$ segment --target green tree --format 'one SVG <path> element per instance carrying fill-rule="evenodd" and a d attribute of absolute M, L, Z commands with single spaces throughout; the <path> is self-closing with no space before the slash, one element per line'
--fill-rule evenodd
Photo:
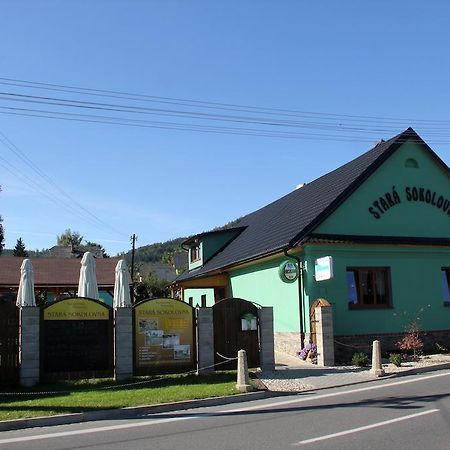
<path fill-rule="evenodd" d="M 76 231 L 72 232 L 70 228 L 66 229 L 64 233 L 63 233 L 59 236 L 57 236 L 57 244 L 59 245 L 68 246 L 72 246 L 73 249 L 78 249 L 80 246 L 83 239 L 83 235 L 82 237 L 79 232 Z"/>
<path fill-rule="evenodd" d="M 13 256 L 22 257 L 27 257 L 30 255 L 29 254 L 26 249 L 25 245 L 21 237 L 20 236 L 13 251 Z"/>
<path fill-rule="evenodd" d="M 105 248 L 101 245 L 97 243 L 90 241 L 85 241 L 85 244 L 80 246 L 79 249 L 82 250 L 86 250 L 86 251 L 90 248 L 97 248 L 101 253 L 103 258 L 108 258 L 111 256 L 107 254 Z"/>
<path fill-rule="evenodd" d="M 50 254 L 50 250 L 44 248 L 40 250 L 39 249 L 31 250 L 29 252 L 31 257 L 42 257 L 46 256 Z"/>
<path fill-rule="evenodd" d="M 163 261 L 164 255 L 168 253 L 174 253 L 182 251 L 181 244 L 186 238 L 183 237 L 161 243 L 156 243 L 149 245 L 137 248 L 135 252 L 135 262 L 159 262 Z M 128 264 L 131 264 L 131 251 L 130 251 L 123 255 L 127 261 Z"/>
<path fill-rule="evenodd" d="M 156 277 L 154 273 L 150 273 L 142 278 L 140 282 L 135 283 L 134 294 L 135 292 L 135 302 L 145 300 L 151 298 L 166 297 L 168 293 L 167 286 L 168 282 L 166 280 L 162 280 Z"/>

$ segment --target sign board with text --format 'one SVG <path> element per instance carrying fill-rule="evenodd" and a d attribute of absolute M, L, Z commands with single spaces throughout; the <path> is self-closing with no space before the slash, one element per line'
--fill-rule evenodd
<path fill-rule="evenodd" d="M 90 372 L 95 372 L 100 376 L 111 376 L 113 369 L 113 324 L 111 308 L 99 301 L 78 297 L 74 297 L 57 301 L 46 306 L 42 309 L 43 339 L 42 355 L 44 372 L 52 378 L 52 374 L 59 378 L 72 378 L 83 377 L 83 373 Z"/>
<path fill-rule="evenodd" d="M 325 281 L 333 278 L 333 258 L 330 256 L 320 258 L 316 259 L 315 264 L 315 281 Z"/>
<path fill-rule="evenodd" d="M 144 301 L 136 305 L 134 309 L 135 357 L 135 369 L 138 374 L 157 372 L 180 371 L 195 367 L 196 359 L 194 324 L 194 309 L 188 304 L 178 300 L 166 298 L 160 298 Z"/>

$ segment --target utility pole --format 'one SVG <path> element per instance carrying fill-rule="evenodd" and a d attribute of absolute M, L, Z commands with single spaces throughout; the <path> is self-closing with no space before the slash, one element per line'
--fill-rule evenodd
<path fill-rule="evenodd" d="M 132 251 L 131 270 L 131 281 L 132 281 L 130 289 L 130 294 L 132 303 L 134 303 L 134 267 L 135 249 L 135 245 L 137 238 L 135 234 L 133 234 L 130 238 L 130 239 L 132 243 Z"/>

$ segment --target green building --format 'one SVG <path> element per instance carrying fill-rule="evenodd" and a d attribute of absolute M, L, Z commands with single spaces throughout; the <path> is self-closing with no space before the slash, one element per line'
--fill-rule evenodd
<path fill-rule="evenodd" d="M 392 350 L 402 335 L 413 322 L 422 330 L 427 351 L 438 351 L 439 346 L 450 347 L 450 169 L 413 130 L 409 129 L 387 141 L 381 141 L 374 148 L 339 168 L 303 186 L 274 202 L 240 219 L 233 229 L 199 234 L 185 241 L 184 246 L 189 252 L 189 271 L 177 278 L 177 286 L 183 291 L 183 300 L 209 306 L 226 297 L 242 298 L 266 306 L 273 306 L 276 349 L 295 354 L 304 343 L 314 338 L 314 305 L 318 302 L 332 305 L 333 313 L 335 352 L 338 356 L 370 345 L 374 339 L 381 339 L 383 350 Z"/>

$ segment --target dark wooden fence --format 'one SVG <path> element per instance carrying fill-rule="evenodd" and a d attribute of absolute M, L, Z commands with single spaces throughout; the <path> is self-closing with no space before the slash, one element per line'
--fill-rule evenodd
<path fill-rule="evenodd" d="M 12 385 L 17 383 L 19 378 L 19 310 L 13 301 L 0 299 L 0 385 Z"/>

